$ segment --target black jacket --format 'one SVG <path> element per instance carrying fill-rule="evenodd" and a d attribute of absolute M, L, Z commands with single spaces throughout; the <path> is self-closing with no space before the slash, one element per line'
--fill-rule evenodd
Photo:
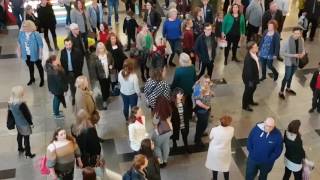
<path fill-rule="evenodd" d="M 127 16 L 124 20 L 123 27 L 123 32 L 129 36 L 131 37 L 135 37 L 136 31 L 137 28 L 139 27 L 135 19 L 133 18 L 128 19 Z"/>
<path fill-rule="evenodd" d="M 269 10 L 267 11 L 265 11 L 264 15 L 263 13 L 262 22 L 262 32 L 263 32 L 267 29 L 269 20 L 273 19 L 272 18 L 271 11 Z M 278 23 L 279 24 L 281 22 L 282 18 L 283 17 L 282 12 L 281 10 L 277 10 L 275 14 L 275 18 L 274 18 Z"/>
<path fill-rule="evenodd" d="M 214 15 L 213 8 L 208 4 L 206 8 L 206 12 L 204 12 L 205 14 L 204 18 L 205 16 L 204 22 L 207 23 L 213 24 L 214 20 L 213 20 L 214 18 L 213 17 Z M 202 6 L 202 11 L 204 7 L 205 6 Z"/>
<path fill-rule="evenodd" d="M 71 59 L 73 71 L 76 77 L 82 75 L 83 62 L 84 60 L 81 52 L 78 50 L 74 48 L 72 48 L 71 53 Z M 60 61 L 63 68 L 67 75 L 68 73 L 68 56 L 66 48 L 65 48 L 61 50 Z"/>
<path fill-rule="evenodd" d="M 319 74 L 319 70 L 316 70 L 313 74 L 312 78 L 310 82 L 310 87 L 312 90 L 313 92 L 316 88 L 317 78 Z"/>
<path fill-rule="evenodd" d="M 150 18 L 151 26 L 153 26 L 148 28 L 153 28 L 155 25 L 157 28 L 158 29 L 160 25 L 162 20 L 161 17 L 160 13 L 153 9 L 151 9 L 150 14 Z M 143 21 L 146 23 L 147 23 L 148 14 L 147 10 L 144 15 Z"/>
<path fill-rule="evenodd" d="M 39 5 L 37 10 L 39 22 L 40 27 L 43 28 L 49 28 L 55 26 L 57 24 L 55 15 L 51 4 L 48 4 L 44 7 L 40 5 Z"/>
<path fill-rule="evenodd" d="M 78 135 L 76 135 L 72 127 L 72 133 L 75 138 L 76 138 L 77 144 L 78 144 L 82 155 L 92 155 L 90 156 L 96 155 L 100 155 L 101 151 L 101 147 L 100 145 L 98 136 L 95 127 L 91 127 L 81 131 L 82 132 Z"/>
<path fill-rule="evenodd" d="M 67 77 L 66 77 L 64 69 L 60 66 L 61 67 L 55 67 L 51 64 L 50 63 L 46 63 L 45 67 L 47 74 L 48 88 L 51 93 L 55 95 L 61 95 L 68 90 L 68 84 Z"/>
<path fill-rule="evenodd" d="M 94 66 L 93 72 L 95 72 L 94 75 L 96 79 L 102 79 L 106 78 L 105 71 L 103 66 L 101 62 L 98 57 L 94 54 L 93 54 L 89 57 L 91 58 L 91 62 L 95 63 L 94 64 L 93 68 Z M 107 53 L 108 65 L 110 66 L 111 64 L 114 70 L 114 61 L 112 55 L 109 53 Z M 109 69 L 109 76 L 110 76 L 112 69 Z"/>
<path fill-rule="evenodd" d="M 171 120 L 173 129 L 173 133 L 171 137 L 171 138 L 175 140 L 179 140 L 180 128 L 180 116 L 176 104 L 172 102 L 171 105 L 172 111 Z M 183 113 L 184 119 L 184 125 L 187 130 L 189 129 L 189 121 L 187 115 L 187 108 L 185 104 L 183 104 L 183 108 L 184 114 Z"/>
<path fill-rule="evenodd" d="M 293 141 L 288 138 L 287 135 L 287 133 L 289 132 L 285 131 L 284 136 L 284 143 L 286 148 L 285 157 L 289 160 L 297 164 L 301 164 L 303 159 L 305 158 L 305 150 L 304 152 L 302 141 L 300 135 L 297 135 L 295 139 Z"/>
<path fill-rule="evenodd" d="M 77 37 L 73 36 L 74 35 L 70 32 L 68 36 L 68 38 L 70 38 L 71 39 L 73 48 L 79 50 L 82 54 L 83 57 L 85 54 L 85 49 L 82 39 L 80 32 L 79 35 Z"/>
<path fill-rule="evenodd" d="M 194 50 L 198 55 L 201 62 L 204 63 L 214 62 L 214 61 L 216 54 L 216 49 L 217 45 L 216 38 L 214 33 L 211 34 L 212 42 L 212 59 L 209 59 L 208 49 L 206 44 L 205 39 L 206 38 L 204 33 L 202 33 L 196 40 L 194 47 Z"/>
<path fill-rule="evenodd" d="M 250 82 L 257 84 L 259 83 L 259 74 L 258 65 L 254 59 L 252 58 L 250 53 L 248 52 L 246 56 L 245 57 L 243 69 L 242 78 L 244 83 L 246 84 Z"/>
<path fill-rule="evenodd" d="M 316 0 L 306 0 L 305 3 L 305 10 L 307 13 L 307 17 L 310 18 L 316 18 L 316 19 L 320 17 L 320 2 Z M 315 2 L 315 10 L 313 14 L 313 8 Z"/>

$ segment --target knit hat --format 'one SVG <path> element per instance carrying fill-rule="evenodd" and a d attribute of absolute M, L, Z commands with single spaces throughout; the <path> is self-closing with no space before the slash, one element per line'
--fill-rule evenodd
<path fill-rule="evenodd" d="M 78 24 L 74 23 L 70 24 L 69 28 L 70 30 L 79 29 L 79 28 Z"/>

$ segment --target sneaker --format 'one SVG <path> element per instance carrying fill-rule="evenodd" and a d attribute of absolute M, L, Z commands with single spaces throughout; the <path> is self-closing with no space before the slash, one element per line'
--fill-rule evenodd
<path fill-rule="evenodd" d="M 312 108 L 307 112 L 312 113 L 314 112 L 314 108 Z"/>
<path fill-rule="evenodd" d="M 59 114 L 63 114 L 63 111 L 59 110 Z M 55 115 L 53 111 L 52 114 L 53 115 Z"/>
<path fill-rule="evenodd" d="M 296 92 L 291 89 L 288 89 L 287 87 L 286 92 L 288 93 L 295 96 L 296 94 Z"/>
<path fill-rule="evenodd" d="M 256 102 L 252 102 L 251 105 L 254 106 L 258 106 L 260 104 Z"/>
<path fill-rule="evenodd" d="M 55 115 L 54 118 L 57 119 L 63 119 L 64 117 L 64 115 L 62 114 L 58 114 L 60 115 Z"/>
<path fill-rule="evenodd" d="M 280 98 L 284 100 L 285 100 L 285 98 L 284 94 L 280 92 L 279 95 Z"/>

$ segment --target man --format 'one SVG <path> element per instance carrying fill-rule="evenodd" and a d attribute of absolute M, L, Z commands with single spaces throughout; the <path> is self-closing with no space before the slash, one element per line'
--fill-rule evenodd
<path fill-rule="evenodd" d="M 202 7 L 204 18 L 204 22 L 207 23 L 213 24 L 213 14 L 214 16 L 213 8 L 208 4 L 209 0 L 202 0 L 203 5 Z"/>
<path fill-rule="evenodd" d="M 261 0 L 252 0 L 246 10 L 246 18 L 248 22 L 247 29 L 247 41 L 250 41 L 252 36 L 255 34 L 258 34 L 260 28 L 262 24 L 262 17 L 264 12 L 264 8 L 262 4 Z"/>
<path fill-rule="evenodd" d="M 283 27 L 284 23 L 287 15 L 289 11 L 289 6 L 291 1 L 289 0 L 275 0 L 275 1 L 277 5 L 278 9 L 282 11 L 282 17 L 281 22 L 278 22 L 279 26 L 279 31 L 281 34 Z"/>
<path fill-rule="evenodd" d="M 119 0 L 108 0 L 108 26 L 111 27 L 111 20 L 113 12 L 114 9 L 115 18 L 115 22 L 117 26 L 119 23 L 119 17 L 118 12 L 119 4 Z"/>
<path fill-rule="evenodd" d="M 16 22 L 20 30 L 23 20 L 24 22 L 24 6 L 25 0 L 11 0 L 12 12 L 16 19 Z"/>
<path fill-rule="evenodd" d="M 253 95 L 256 89 L 256 87 L 259 82 L 259 60 L 257 55 L 259 48 L 257 44 L 257 43 L 251 41 L 247 43 L 247 48 L 248 52 L 245 58 L 244 63 L 242 78 L 245 85 L 245 88 L 242 101 L 242 108 L 247 111 L 253 111 L 253 109 L 248 105 L 258 105 L 258 103 L 254 102 L 253 99 Z"/>
<path fill-rule="evenodd" d="M 267 180 L 268 173 L 272 170 L 274 163 L 278 158 L 280 156 L 283 149 L 283 142 L 281 133 L 275 126 L 275 120 L 269 116 L 263 123 L 259 123 L 255 125 L 255 126 L 251 131 L 248 138 L 247 148 L 249 152 L 247 163 L 246 176 L 246 180 L 254 180 L 259 170 L 259 180 Z"/>
<path fill-rule="evenodd" d="M 310 82 L 310 88 L 311 88 L 313 92 L 312 107 L 309 111 L 309 113 L 313 113 L 315 109 L 316 108 L 317 108 L 317 112 L 320 113 L 320 61 L 318 64 L 318 68 L 313 74 L 312 78 Z"/>
<path fill-rule="evenodd" d="M 64 40 L 65 48 L 61 51 L 60 60 L 61 64 L 64 69 L 68 79 L 68 82 L 70 89 L 72 97 L 72 105 L 76 104 L 75 103 L 75 95 L 76 89 L 74 83 L 75 85 L 75 81 L 78 76 L 82 75 L 83 61 L 83 57 L 80 51 L 74 47 L 72 42 L 71 39 L 67 38 Z"/>
<path fill-rule="evenodd" d="M 152 5 L 151 1 L 147 1 L 146 6 L 146 11 L 144 15 L 143 21 L 147 24 L 150 32 L 152 32 L 153 37 L 155 37 L 156 33 L 158 30 L 162 20 L 161 17 L 160 13 L 157 10 L 152 7 Z"/>
<path fill-rule="evenodd" d="M 79 50 L 82 54 L 82 56 L 84 56 L 86 51 L 85 50 L 85 49 L 82 39 L 79 27 L 77 24 L 73 23 L 69 25 L 70 32 L 68 38 L 69 39 L 72 41 L 73 48 Z"/>
<path fill-rule="evenodd" d="M 268 26 L 268 22 L 272 19 L 276 20 L 278 24 L 281 23 L 282 19 L 282 11 L 278 9 L 277 4 L 273 1 L 269 4 L 270 9 L 266 11 L 265 12 L 262 18 L 262 33 L 266 30 Z M 278 28 L 279 33 L 281 33 L 281 30 L 280 32 Z"/>
<path fill-rule="evenodd" d="M 203 33 L 197 38 L 195 43 L 194 48 L 195 53 L 197 53 L 200 61 L 201 61 L 201 70 L 198 76 L 198 80 L 205 72 L 206 67 L 207 68 L 207 72 L 210 77 L 211 78 L 213 70 L 217 44 L 214 33 L 212 33 L 212 25 L 208 23 L 205 23 L 204 26 L 204 33 Z"/>
<path fill-rule="evenodd" d="M 309 34 L 310 41 L 312 41 L 314 40 L 314 36 L 318 25 L 318 21 L 320 16 L 320 1 L 318 0 L 306 0 L 305 3 L 305 10 L 307 13 L 307 17 L 310 25 L 311 22 L 312 27 L 311 25 L 310 36 Z"/>
<path fill-rule="evenodd" d="M 279 93 L 279 97 L 284 100 L 285 99 L 284 92 L 285 86 L 286 88 L 286 92 L 291 95 L 296 95 L 296 92 L 291 89 L 291 84 L 292 78 L 297 68 L 299 59 L 303 58 L 305 54 L 304 41 L 301 35 L 301 30 L 298 26 L 292 29 L 292 34 L 284 44 L 281 49 L 281 53 L 284 58 L 285 70 L 285 75 L 282 81 L 281 89 Z"/>

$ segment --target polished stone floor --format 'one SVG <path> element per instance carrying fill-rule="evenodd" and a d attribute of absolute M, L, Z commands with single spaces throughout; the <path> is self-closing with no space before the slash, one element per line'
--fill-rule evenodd
<path fill-rule="evenodd" d="M 244 87 L 241 78 L 243 63 L 230 62 L 227 66 L 223 66 L 223 51 L 218 50 L 214 72 L 213 79 L 225 79 L 226 83 L 216 85 L 214 89 L 216 95 L 212 103 L 212 116 L 208 129 L 218 124 L 218 118 L 225 114 L 232 116 L 233 120 L 232 124 L 235 128 L 235 135 L 232 145 L 233 159 L 230 170 L 230 180 L 244 180 L 245 166 L 247 154 L 246 145 L 246 139 L 251 128 L 258 122 L 270 116 L 274 117 L 278 128 L 283 132 L 291 120 L 298 119 L 302 120 L 301 132 L 305 150 L 309 159 L 315 161 L 316 167 L 312 174 L 311 180 L 320 180 L 320 171 L 319 166 L 320 158 L 317 154 L 320 150 L 320 117 L 318 113 L 309 114 L 308 109 L 310 108 L 312 95 L 309 86 L 311 74 L 319 61 L 320 54 L 319 50 L 320 40 L 318 32 L 314 42 L 306 41 L 306 48 L 310 55 L 310 62 L 303 70 L 299 70 L 294 77 L 292 87 L 297 92 L 297 96 L 288 96 L 285 101 L 278 98 L 278 93 L 284 73 L 284 64 L 278 61 L 274 63 L 280 74 L 279 79 L 276 83 L 270 78 L 259 84 L 254 98 L 259 104 L 251 114 L 241 110 L 241 100 Z M 16 131 L 10 131 L 6 129 L 7 103 L 11 87 L 18 85 L 25 85 L 28 80 L 28 71 L 26 65 L 16 57 L 16 48 L 17 30 L 12 29 L 8 35 L 0 34 L 0 110 L 0 179 L 35 180 L 47 179 L 36 170 L 39 158 L 44 155 L 46 147 L 51 139 L 54 129 L 58 126 L 63 126 L 68 129 L 74 120 L 70 100 L 67 108 L 63 110 L 66 115 L 65 120 L 55 121 L 52 115 L 52 96 L 48 91 L 46 86 L 42 88 L 38 87 L 39 79 L 36 69 L 36 84 L 26 88 L 26 100 L 31 110 L 35 127 L 31 137 L 32 151 L 38 155 L 32 161 L 17 154 Z M 111 97 L 108 111 L 100 111 L 102 117 L 97 127 L 99 136 L 107 140 L 102 145 L 105 160 L 107 164 L 106 168 L 108 179 L 116 180 L 121 179 L 120 175 L 127 170 L 131 163 L 132 153 L 129 147 L 127 127 L 121 112 L 122 102 L 120 97 Z M 211 172 L 205 168 L 206 150 L 202 150 L 192 147 L 194 153 L 187 155 L 181 153 L 171 154 L 167 168 L 160 170 L 163 180 L 211 180 Z M 290 27 L 296 26 L 297 16 L 296 7 L 293 0 L 290 13 L 285 22 L 285 30 L 282 34 L 283 39 L 287 38 L 290 33 Z M 280 180 L 284 172 L 283 154 L 277 161 L 268 179 L 273 180 Z M 147 127 L 151 132 L 151 121 L 149 111 L 146 109 L 142 98 L 139 103 L 147 115 Z M 126 45 L 126 38 L 122 32 L 121 24 L 114 28 L 122 42 Z M 188 141 L 193 145 L 193 137 L 195 129 L 195 122 L 191 122 L 191 128 Z M 57 31 L 59 38 L 63 39 L 66 35 L 66 29 L 60 26 Z M 243 41 L 239 51 L 239 58 L 243 59 L 245 53 Z M 169 68 L 168 82 L 172 82 L 172 74 L 173 68 Z M 48 51 L 46 46 L 43 53 L 48 58 Z M 125 15 L 121 13 L 121 23 Z M 85 66 L 83 72 L 87 75 L 87 70 Z M 124 12 L 124 8 L 121 4 L 121 11 Z M 68 100 L 70 96 L 66 95 Z"/>

